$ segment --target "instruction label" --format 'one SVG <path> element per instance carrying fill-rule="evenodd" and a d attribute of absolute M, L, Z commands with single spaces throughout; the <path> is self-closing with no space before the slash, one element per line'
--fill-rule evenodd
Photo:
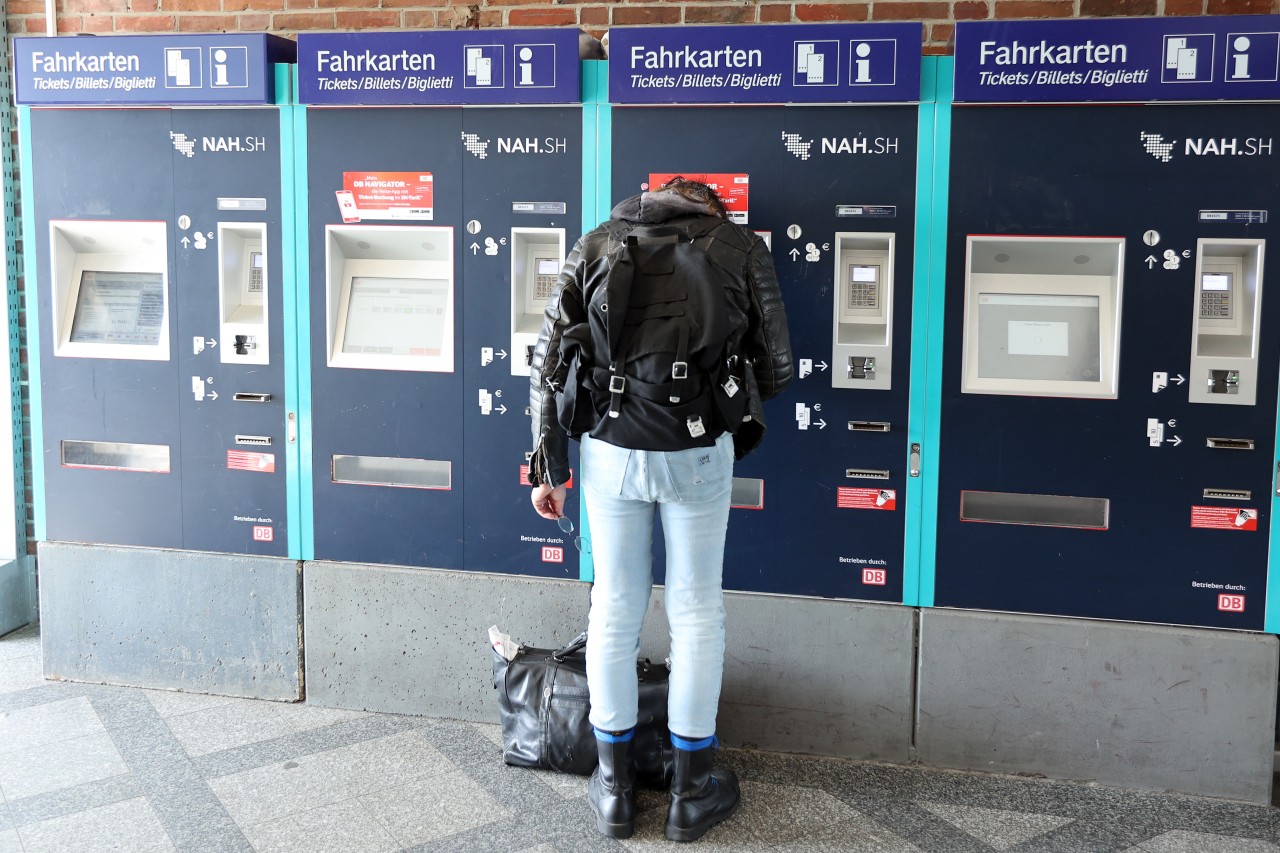
<path fill-rule="evenodd" d="M 872 510 L 896 510 L 896 490 L 888 489 L 837 487 L 837 508 Z"/>
<path fill-rule="evenodd" d="M 1191 511 L 1191 528 L 1248 531 L 1257 531 L 1258 509 L 1192 505 Z"/>

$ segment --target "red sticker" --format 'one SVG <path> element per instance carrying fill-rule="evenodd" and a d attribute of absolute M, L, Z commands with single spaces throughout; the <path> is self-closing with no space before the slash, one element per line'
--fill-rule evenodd
<path fill-rule="evenodd" d="M 1191 509 L 1191 528 L 1250 531 L 1256 531 L 1258 514 L 1257 509 L 1193 505 Z"/>
<path fill-rule="evenodd" d="M 520 466 L 520 484 L 526 486 L 530 486 L 528 478 L 530 467 L 527 463 Z M 573 479 L 572 472 L 569 479 L 564 485 L 566 489 L 573 489 Z"/>
<path fill-rule="evenodd" d="M 887 584 L 887 571 L 883 569 L 863 568 L 862 573 L 862 583 L 865 585 L 876 585 L 883 586 Z"/>
<path fill-rule="evenodd" d="M 887 489 L 837 487 L 837 508 L 876 510 L 896 510 L 896 490 Z"/>
<path fill-rule="evenodd" d="M 1219 594 L 1218 599 L 1218 611 L 1243 613 L 1245 609 L 1245 597 L 1241 595 L 1223 594 Z"/>
<path fill-rule="evenodd" d="M 723 203 L 731 221 L 743 225 L 748 223 L 748 199 L 749 179 L 746 173 L 726 173 L 714 174 L 684 172 L 680 173 L 650 173 L 647 187 L 652 190 L 660 187 L 673 178 L 679 176 L 706 184 L 716 191 Z"/>
<path fill-rule="evenodd" d="M 547 562 L 564 563 L 564 549 L 561 547 L 552 547 L 544 546 L 542 549 L 542 561 Z"/>
<path fill-rule="evenodd" d="M 267 473 L 275 473 L 275 454 L 267 453 L 227 450 L 227 468 L 233 470 L 240 470 Z"/>
<path fill-rule="evenodd" d="M 343 193 L 348 193 L 355 211 L 348 210 L 343 203 L 343 196 L 339 193 L 339 203 L 345 221 L 351 221 L 349 217 L 360 219 L 394 219 L 433 220 L 434 179 L 431 172 L 343 172 Z"/>
<path fill-rule="evenodd" d="M 273 527 L 262 525 L 254 525 L 252 531 L 253 541 L 262 542 L 272 542 L 274 538 Z"/>

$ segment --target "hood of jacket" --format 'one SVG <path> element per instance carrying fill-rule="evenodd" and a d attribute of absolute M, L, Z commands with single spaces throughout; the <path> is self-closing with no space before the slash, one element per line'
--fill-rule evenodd
<path fill-rule="evenodd" d="M 630 197 L 617 204 L 610 213 L 610 219 L 649 224 L 659 224 L 678 218 L 692 215 L 703 216 L 719 216 L 707 203 L 692 200 L 671 189 L 660 189 Z"/>

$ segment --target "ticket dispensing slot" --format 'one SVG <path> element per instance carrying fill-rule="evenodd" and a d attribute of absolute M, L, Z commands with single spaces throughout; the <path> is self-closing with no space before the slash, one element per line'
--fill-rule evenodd
<path fill-rule="evenodd" d="M 269 364 L 267 258 L 265 252 L 266 223 L 233 223 L 219 222 L 217 226 L 219 253 L 219 272 L 220 359 L 222 363 Z"/>
<path fill-rule="evenodd" d="M 1195 402 L 1253 406 L 1256 398 L 1264 241 L 1257 239 L 1203 239 L 1198 240 L 1195 279 L 1196 292 L 1193 315 L 1193 343 L 1189 400 Z"/>
<path fill-rule="evenodd" d="M 165 222 L 51 221 L 50 228 L 53 309 L 52 315 L 55 356 L 168 361 L 170 355 L 167 240 Z"/>
<path fill-rule="evenodd" d="M 892 358 L 892 320 L 894 235 L 885 233 L 839 232 L 835 234 L 835 275 L 833 323 L 832 385 L 838 388 L 890 389 Z"/>
<path fill-rule="evenodd" d="M 532 355 L 542 324 L 547 302 L 558 281 L 565 255 L 565 230 L 560 228 L 513 228 L 511 234 L 511 324 L 510 363 L 512 375 L 529 376 L 531 367 Z"/>
<path fill-rule="evenodd" d="M 962 390 L 966 393 L 1115 399 L 1117 392 L 1124 238 L 969 236 L 967 248 Z"/>
<path fill-rule="evenodd" d="M 452 228 L 436 226 L 330 226 L 326 227 L 328 364 L 332 367 L 451 373 L 454 369 L 454 273 Z"/>

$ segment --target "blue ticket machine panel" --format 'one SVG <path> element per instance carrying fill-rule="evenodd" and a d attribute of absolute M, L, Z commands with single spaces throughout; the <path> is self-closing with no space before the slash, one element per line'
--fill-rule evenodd
<path fill-rule="evenodd" d="M 1274 207 L 1280 195 L 1280 105 L 1231 102 L 1276 100 L 1280 17 L 963 25 L 959 28 L 947 239 L 936 585 L 936 605 L 1257 630 L 1263 626 L 1273 490 L 1280 302 L 1264 295 L 1278 236 Z"/>
<path fill-rule="evenodd" d="M 681 175 L 712 184 L 724 200 L 731 219 L 763 235 L 771 248 L 788 316 L 797 380 L 787 393 L 765 405 L 769 430 L 762 447 L 737 464 L 723 582 L 732 589 L 902 602 L 906 497 L 909 481 L 908 403 L 916 206 L 920 25 L 859 25 L 614 30 L 611 37 L 612 197 L 613 203 Z"/>
<path fill-rule="evenodd" d="M 35 296 L 29 333 L 33 343 L 38 537 L 57 540 L 283 556 L 288 554 L 285 377 L 281 112 L 274 108 L 274 62 L 293 59 L 293 45 L 272 36 L 116 37 L 91 39 L 18 39 L 15 45 L 18 97 L 21 104 L 28 284 Z"/>
<path fill-rule="evenodd" d="M 426 567 L 562 574 L 571 561 L 560 540 L 558 559 L 549 561 L 536 537 L 547 537 L 546 525 L 532 512 L 520 474 L 530 442 L 527 417 L 528 348 L 536 338 L 547 281 L 554 281 L 581 217 L 581 108 L 556 105 L 579 101 L 577 31 L 453 32 L 303 35 L 299 43 L 300 93 L 307 110 L 308 261 L 310 280 L 314 549 L 315 558 Z"/>

